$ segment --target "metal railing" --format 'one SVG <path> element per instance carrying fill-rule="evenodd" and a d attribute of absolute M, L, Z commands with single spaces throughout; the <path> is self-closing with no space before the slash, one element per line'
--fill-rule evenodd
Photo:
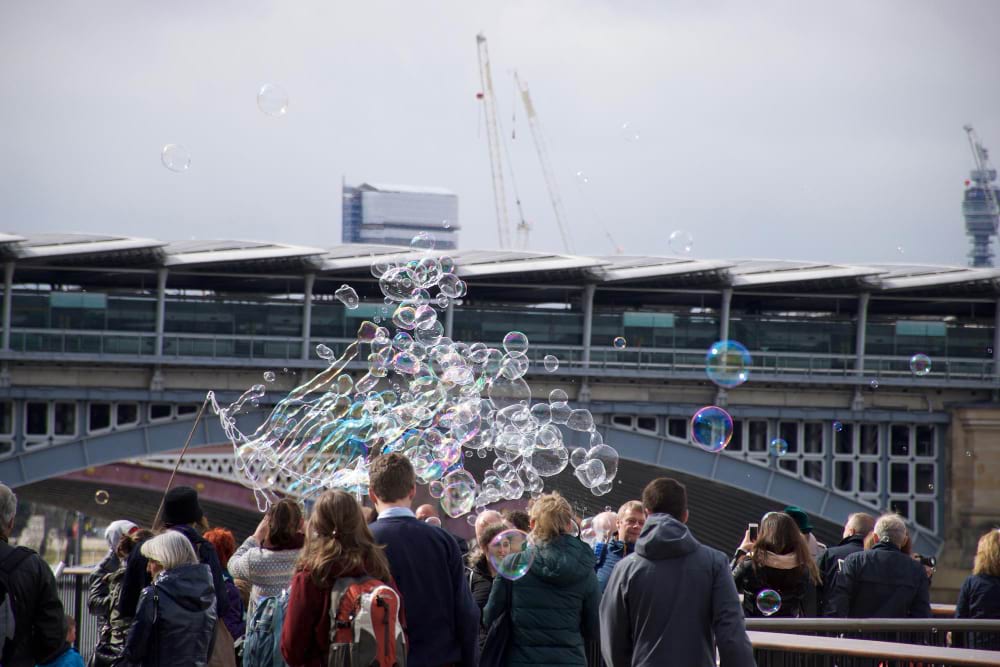
<path fill-rule="evenodd" d="M 791 633 L 816 637 L 850 638 L 925 646 L 989 648 L 993 650 L 1000 650 L 1000 620 L 981 620 L 948 618 L 902 619 L 809 618 L 750 618 L 746 622 L 749 631 Z M 1000 653 L 996 657 L 1000 664 Z"/>
<path fill-rule="evenodd" d="M 749 631 L 748 635 L 754 648 L 754 657 L 758 667 L 957 667 L 961 666 L 982 667 L 996 667 L 1000 662 L 1000 653 L 991 651 L 904 644 L 867 640 L 810 636 L 773 632 Z"/>
<path fill-rule="evenodd" d="M 98 638 L 99 619 L 91 614 L 87 606 L 87 601 L 89 585 L 89 577 L 94 568 L 90 565 L 82 567 L 66 567 L 56 581 L 58 594 L 63 605 L 64 613 L 73 616 L 76 622 L 77 637 L 75 647 L 83 657 L 86 662 L 92 654 Z"/>
<path fill-rule="evenodd" d="M 226 361 L 237 360 L 256 360 L 262 362 L 301 362 L 303 338 L 296 336 L 273 336 L 226 334 L 164 333 L 162 355 L 155 355 L 156 333 L 84 330 L 20 329 L 11 330 L 11 352 L 149 357 L 166 364 L 172 360 L 197 359 Z M 750 373 L 769 377 L 804 376 L 822 380 L 843 379 L 856 384 L 873 380 L 938 384 L 945 382 L 974 382 L 1000 386 L 1000 377 L 994 373 L 994 360 L 987 358 L 936 357 L 933 361 L 933 371 L 926 377 L 914 378 L 909 366 L 909 356 L 866 355 L 862 374 L 855 367 L 855 354 L 753 351 Z M 590 361 L 585 361 L 585 346 L 538 344 L 527 351 L 536 372 L 543 372 L 543 358 L 550 354 L 558 357 L 560 370 L 574 373 L 613 374 L 620 371 L 648 373 L 655 376 L 704 377 L 705 349 L 674 348 L 590 346 Z M 314 337 L 311 342 L 343 347 L 350 343 L 351 339 Z M 316 360 L 314 352 L 310 350 L 310 358 Z"/>

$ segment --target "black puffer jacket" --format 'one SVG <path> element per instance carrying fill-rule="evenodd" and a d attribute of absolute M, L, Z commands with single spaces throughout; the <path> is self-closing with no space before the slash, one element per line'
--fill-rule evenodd
<path fill-rule="evenodd" d="M 126 642 L 124 655 L 126 663 L 151 667 L 189 667 L 207 665 L 216 621 L 215 592 L 209 566 L 197 564 L 178 567 L 160 574 L 152 585 L 143 590 L 138 603 L 136 615 Z"/>
<path fill-rule="evenodd" d="M 100 652 L 100 648 L 109 643 L 111 632 L 109 621 L 112 607 L 108 576 L 118 570 L 123 565 L 113 549 L 109 551 L 89 576 L 88 608 L 92 616 L 98 618 L 98 637 L 95 652 Z"/>
<path fill-rule="evenodd" d="M 828 598 L 828 616 L 862 618 L 927 618 L 931 616 L 929 600 L 929 581 L 922 565 L 890 542 L 882 542 L 875 545 L 872 549 L 852 554 L 846 558 L 836 579 L 833 591 Z"/>
<path fill-rule="evenodd" d="M 0 661 L 4 667 L 29 667 L 51 661 L 66 650 L 63 607 L 58 595 L 51 567 L 35 553 L 31 552 L 8 574 L 9 590 L 13 597 L 13 608 L 16 624 L 15 635 L 12 641 L 8 641 Z M 0 562 L 14 555 L 15 548 L 7 544 L 6 538 L 0 537 Z"/>

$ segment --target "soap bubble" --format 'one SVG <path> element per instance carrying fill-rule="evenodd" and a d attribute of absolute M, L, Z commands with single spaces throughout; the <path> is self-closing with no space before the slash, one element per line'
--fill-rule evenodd
<path fill-rule="evenodd" d="M 843 431 L 843 424 L 839 421 L 834 421 L 833 424 L 833 430 L 838 433 Z"/>
<path fill-rule="evenodd" d="M 671 252 L 677 255 L 685 255 L 690 253 L 693 247 L 693 237 L 689 232 L 682 230 L 675 230 L 669 235 L 668 242 L 668 246 Z"/>
<path fill-rule="evenodd" d="M 440 518 L 434 516 L 430 516 L 423 520 L 426 524 L 441 528 L 442 524 Z"/>
<path fill-rule="evenodd" d="M 321 343 L 321 344 L 316 345 L 315 349 L 318 357 L 321 359 L 329 361 L 333 359 L 335 355 L 334 351 L 326 345 Z"/>
<path fill-rule="evenodd" d="M 581 447 L 578 447 L 573 449 L 570 455 L 570 463 L 574 469 L 582 465 L 587 459 L 587 450 Z"/>
<path fill-rule="evenodd" d="M 621 124 L 619 129 L 621 137 L 625 140 L 631 142 L 640 140 L 640 133 L 631 122 L 627 121 Z"/>
<path fill-rule="evenodd" d="M 878 389 L 879 385 L 879 383 L 877 379 L 872 379 L 869 383 L 869 387 L 873 390 L 874 390 Z"/>
<path fill-rule="evenodd" d="M 436 480 L 428 484 L 428 492 L 431 497 L 436 499 L 440 499 L 444 492 L 444 486 L 440 481 Z"/>
<path fill-rule="evenodd" d="M 930 357 L 924 354 L 915 354 L 910 359 L 909 366 L 912 373 L 917 376 L 927 376 L 931 371 L 932 363 Z"/>
<path fill-rule="evenodd" d="M 275 84 L 268 83 L 263 85 L 258 92 L 257 99 L 257 103 L 259 110 L 268 115 L 276 117 L 284 116 L 287 112 L 288 108 L 288 95 L 283 88 Z"/>
<path fill-rule="evenodd" d="M 735 341 L 725 340 L 714 343 L 708 350 L 706 354 L 706 373 L 710 380 L 720 387 L 729 389 L 740 385 L 748 380 L 752 363 L 751 355 L 741 343 Z"/>
<path fill-rule="evenodd" d="M 788 453 L 788 443 L 782 438 L 773 438 L 769 445 L 769 452 L 776 457 L 782 457 Z"/>
<path fill-rule="evenodd" d="M 566 402 L 568 399 L 568 395 L 564 390 L 560 388 L 556 388 L 549 392 L 549 399 L 550 403 Z"/>
<path fill-rule="evenodd" d="M 577 180 L 581 184 L 588 184 L 590 180 L 588 175 L 582 171 L 577 171 L 575 175 Z"/>
<path fill-rule="evenodd" d="M 502 343 L 504 350 L 509 353 L 518 352 L 526 352 L 529 346 L 528 338 L 524 333 L 517 331 L 511 331 L 504 336 Z"/>
<path fill-rule="evenodd" d="M 620 336 L 613 339 L 613 347 L 616 349 L 625 349 L 627 346 L 627 340 L 623 337 Z"/>
<path fill-rule="evenodd" d="M 263 379 L 267 382 L 274 382 L 276 379 L 276 374 L 272 371 L 268 370 L 263 373 Z"/>
<path fill-rule="evenodd" d="M 106 490 L 100 489 L 95 492 L 94 498 L 94 502 L 99 505 L 107 505 L 110 501 L 110 493 Z"/>
<path fill-rule="evenodd" d="M 410 245 L 411 249 L 423 251 L 433 250 L 436 243 L 434 236 L 431 233 L 424 231 L 417 233 L 411 240 Z"/>
<path fill-rule="evenodd" d="M 358 308 L 359 304 L 359 298 L 357 292 L 350 286 L 345 284 L 336 290 L 334 295 L 336 299 L 346 306 L 349 309 L 353 310 Z"/>
<path fill-rule="evenodd" d="M 559 365 L 559 360 L 556 356 L 552 355 L 546 355 L 543 360 L 544 367 L 546 371 L 550 373 L 554 372 L 558 369 Z"/>
<path fill-rule="evenodd" d="M 781 596 L 777 591 L 770 589 L 763 589 L 756 595 L 756 605 L 759 611 L 765 616 L 770 616 L 776 613 L 781 608 Z"/>
<path fill-rule="evenodd" d="M 186 171 L 189 167 L 191 162 L 191 155 L 183 146 L 176 144 L 166 144 L 161 151 L 161 161 L 164 166 L 170 170 L 178 173 Z"/>
<path fill-rule="evenodd" d="M 535 556 L 535 551 L 527 533 L 516 529 L 508 529 L 498 534 L 492 539 L 487 548 L 488 559 L 499 577 L 513 581 L 519 579 L 527 574 L 531 567 Z"/>
<path fill-rule="evenodd" d="M 712 452 L 720 452 L 727 446 L 733 434 L 734 425 L 732 417 L 722 408 L 715 406 L 706 406 L 696 412 L 691 421 L 691 436 L 693 441 L 707 451 Z"/>
<path fill-rule="evenodd" d="M 568 461 L 568 455 L 565 448 L 561 448 L 547 449 L 535 448 L 531 454 L 529 460 L 531 466 L 539 476 L 546 477 L 553 476 L 561 472 L 566 468 Z"/>

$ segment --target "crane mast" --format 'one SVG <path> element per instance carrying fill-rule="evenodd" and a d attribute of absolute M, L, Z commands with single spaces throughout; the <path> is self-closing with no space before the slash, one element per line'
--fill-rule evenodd
<path fill-rule="evenodd" d="M 963 213 L 965 220 L 966 232 L 972 242 L 972 248 L 969 255 L 973 267 L 993 266 L 992 238 L 997 235 L 1000 221 L 1000 206 L 997 201 L 1000 197 L 1000 189 L 995 184 L 997 177 L 997 170 L 990 165 L 988 152 L 971 125 L 965 125 L 963 129 L 967 134 L 975 165 L 975 169 L 971 171 L 963 202 Z"/>
<path fill-rule="evenodd" d="M 515 70 L 514 75 L 516 83 L 522 98 L 532 135 L 543 173 L 563 245 L 564 251 L 572 253 L 573 249 L 567 226 L 566 217 L 553 170 L 550 163 L 546 146 L 539 121 L 532 102 L 528 88 L 520 79 Z"/>
<path fill-rule="evenodd" d="M 486 122 L 487 136 L 497 221 L 498 239 L 501 249 L 509 248 L 510 244 L 510 236 L 501 158 L 501 147 L 498 128 L 496 105 L 496 99 L 493 86 L 486 37 L 481 33 L 476 36 L 480 77 Z"/>

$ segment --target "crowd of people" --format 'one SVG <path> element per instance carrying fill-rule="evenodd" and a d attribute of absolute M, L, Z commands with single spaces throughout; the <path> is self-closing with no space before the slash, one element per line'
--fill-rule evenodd
<path fill-rule="evenodd" d="M 376 457 L 370 468 L 369 508 L 344 491 L 326 491 L 315 503 L 307 520 L 299 503 L 287 498 L 270 506 L 254 533 L 238 547 L 230 530 L 209 528 L 194 488 L 177 486 L 165 495 L 157 534 L 126 520 L 112 521 L 105 533 L 109 551 L 92 573 L 87 607 L 102 623 L 89 665 L 96 667 L 217 665 L 255 667 L 373 664 L 418 667 L 588 664 L 587 646 L 598 646 L 605 664 L 613 666 L 751 666 L 755 662 L 744 619 L 758 616 L 884 618 L 928 618 L 930 571 L 912 557 L 906 524 L 897 514 L 849 516 L 839 545 L 827 547 L 816 542 L 808 516 L 796 506 L 767 514 L 749 530 L 732 558 L 699 542 L 689 528 L 686 487 L 669 477 L 652 480 L 637 499 L 595 522 L 600 534 L 593 547 L 580 539 L 579 518 L 559 493 L 540 495 L 526 509 L 480 512 L 470 545 L 443 529 L 435 506 L 413 508 L 417 479 L 409 459 L 396 453 Z M 75 622 L 64 615 L 51 568 L 32 550 L 7 544 L 18 502 L 12 490 L 0 484 L 0 637 L 3 667 L 42 665 L 82 666 L 83 658 L 73 649 Z M 980 539 L 973 572 L 960 589 L 956 615 L 961 618 L 1000 618 L 1000 529 Z M 527 551 L 512 548 L 502 537 L 514 528 L 529 534 Z M 996 649 L 994 637 L 984 637 L 974 646 Z M 767 606 L 758 602 L 763 592 L 775 594 Z"/>

